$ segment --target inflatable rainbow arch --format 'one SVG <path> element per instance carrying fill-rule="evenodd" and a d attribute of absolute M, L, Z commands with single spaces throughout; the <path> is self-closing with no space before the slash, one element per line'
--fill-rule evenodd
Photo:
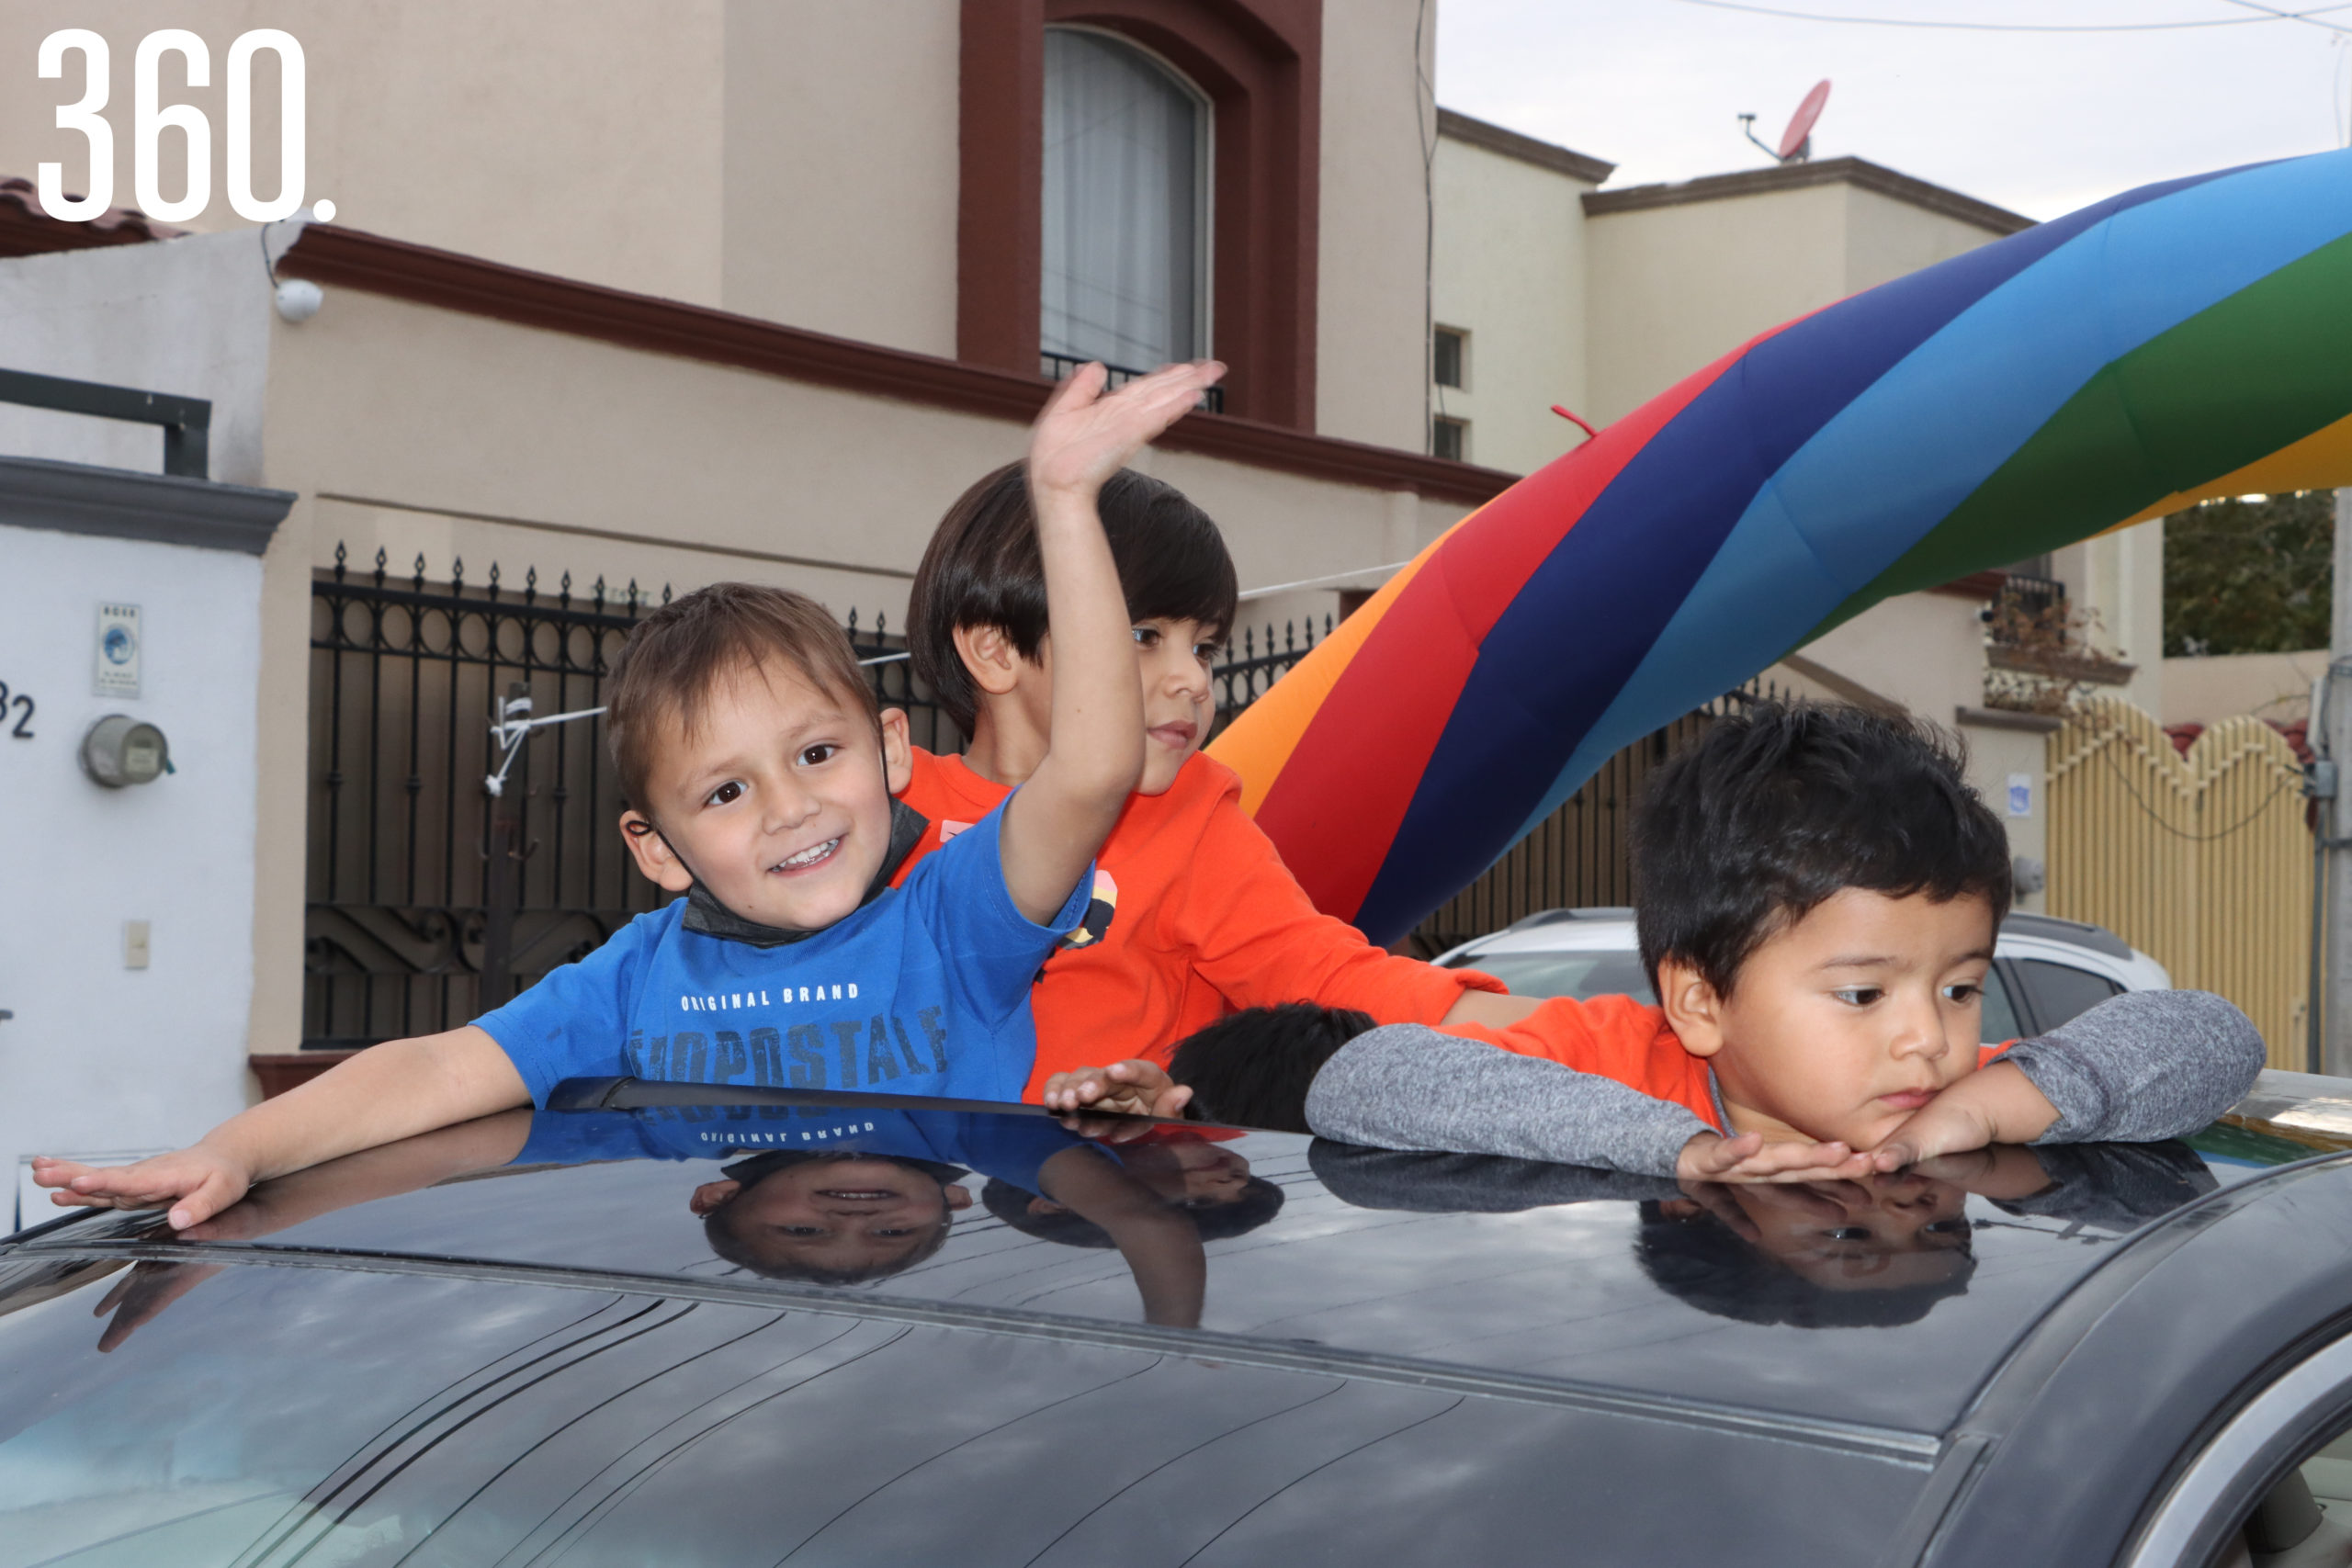
<path fill-rule="evenodd" d="M 1242 775 L 1245 802 L 1318 906 L 1389 942 L 1482 873 L 1624 745 L 1727 690 L 1870 604 L 2215 497 L 2352 484 L 2352 150 L 2222 172 L 2141 188 L 1867 291 L 1759 336 L 1525 479 L 1445 533 L 1238 719 L 1210 750 Z"/>

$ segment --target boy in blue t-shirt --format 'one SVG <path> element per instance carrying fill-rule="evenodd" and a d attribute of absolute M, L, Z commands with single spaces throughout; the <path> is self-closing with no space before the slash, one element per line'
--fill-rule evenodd
<path fill-rule="evenodd" d="M 1048 752 L 1012 796 L 891 889 L 888 881 L 924 824 L 893 807 L 910 764 L 903 714 L 881 715 L 844 635 L 822 606 L 788 591 L 721 583 L 667 605 L 636 629 L 614 675 L 606 723 L 628 801 L 622 825 L 641 871 L 680 899 L 631 923 L 594 953 L 471 1024 L 436 1035 L 383 1043 L 221 1124 L 189 1149 L 108 1170 L 38 1158 L 34 1177 L 62 1204 L 165 1208 L 175 1230 L 215 1214 L 258 1179 L 530 1101 L 570 1076 L 627 1076 L 1017 1100 L 1035 1052 L 1028 989 L 1041 962 L 1088 906 L 1092 860 L 1140 776 L 1145 736 L 1130 619 L 1094 502 L 1104 481 L 1193 405 L 1223 367 L 1208 362 L 1168 367 L 1108 393 L 1102 366 L 1081 367 L 1049 400 L 1033 430 L 1027 460 L 1057 669 Z"/>

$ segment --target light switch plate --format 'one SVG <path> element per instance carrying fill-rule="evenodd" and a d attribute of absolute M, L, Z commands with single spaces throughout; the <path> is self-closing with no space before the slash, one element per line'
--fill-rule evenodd
<path fill-rule="evenodd" d="M 124 924 L 124 967 L 130 969 L 146 969 L 150 963 L 150 922 L 143 920 L 130 920 Z"/>

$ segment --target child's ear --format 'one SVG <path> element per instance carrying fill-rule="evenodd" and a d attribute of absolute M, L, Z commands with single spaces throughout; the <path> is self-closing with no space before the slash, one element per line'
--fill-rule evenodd
<path fill-rule="evenodd" d="M 911 784 L 910 739 L 908 719 L 904 710 L 893 707 L 882 709 L 878 721 L 887 787 L 893 795 L 902 794 Z"/>
<path fill-rule="evenodd" d="M 943 1187 L 943 1194 L 947 1209 L 951 1212 L 959 1213 L 971 1207 L 974 1201 L 970 1190 L 959 1184 L 950 1184 Z"/>
<path fill-rule="evenodd" d="M 1697 1056 L 1711 1057 L 1724 1046 L 1723 999 L 1694 966 L 1670 956 L 1658 960 L 1657 977 L 1660 1002 L 1668 1021 L 1685 1049 Z"/>
<path fill-rule="evenodd" d="M 951 635 L 960 659 L 975 683 L 985 693 L 1001 697 L 1013 692 L 1023 660 L 1005 628 L 993 626 L 958 626 Z"/>
<path fill-rule="evenodd" d="M 671 894 L 689 891 L 694 879 L 650 819 L 633 809 L 621 813 L 620 829 L 641 874 Z"/>
<path fill-rule="evenodd" d="M 689 1207 L 692 1213 L 699 1217 L 710 1214 L 735 1198 L 741 1190 L 741 1183 L 731 1179 L 723 1179 L 697 1185 L 690 1200 Z"/>

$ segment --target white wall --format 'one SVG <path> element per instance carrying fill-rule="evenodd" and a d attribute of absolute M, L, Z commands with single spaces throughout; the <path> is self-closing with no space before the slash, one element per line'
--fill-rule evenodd
<path fill-rule="evenodd" d="M 1436 412 L 1469 421 L 1467 460 L 1514 473 L 1531 473 L 1587 439 L 1578 428 L 1550 411 L 1555 401 L 1590 419 L 1586 372 L 1586 299 L 1581 195 L 1591 184 L 1558 171 L 1448 137 L 1438 144 L 1434 171 L 1438 218 L 1432 308 L 1437 323 L 1468 333 L 1464 385 L 1432 389 Z"/>
<path fill-rule="evenodd" d="M 1349 0 L 1324 9 L 1320 130 L 1317 401 L 1315 428 L 1321 434 L 1411 451 L 1429 450 L 1423 412 L 1426 369 L 1426 236 L 1430 208 L 1423 145 L 1435 138 L 1436 110 L 1425 84 L 1433 79 L 1434 6 L 1421 33 L 1418 79 L 1414 43 L 1423 0 Z"/>
<path fill-rule="evenodd" d="M 162 243 L 0 260 L 0 363 L 9 368 L 211 400 L 209 477 L 220 483 L 262 484 L 262 415 L 270 331 L 277 324 L 257 231 Z M 0 452 L 153 473 L 161 472 L 163 438 L 160 429 L 0 404 Z"/>
<path fill-rule="evenodd" d="M 890 0 L 885 5 L 843 5 L 835 0 L 728 0 L 726 7 L 722 307 L 728 310 L 873 343 L 949 357 L 956 355 L 960 62 L 956 0 Z"/>
<path fill-rule="evenodd" d="M 72 100 L 83 67 L 74 54 L 61 83 L 33 76 L 38 40 L 60 26 L 94 28 L 112 45 L 117 204 L 132 206 L 130 69 L 138 39 L 159 26 L 191 28 L 210 46 L 210 86 L 184 88 L 176 57 L 166 66 L 164 102 L 196 105 L 213 126 L 211 205 L 184 228 L 242 229 L 224 186 L 226 57 L 233 39 L 250 28 L 285 28 L 301 42 L 308 65 L 307 196 L 335 201 L 339 221 L 377 232 L 592 282 L 709 305 L 718 303 L 724 200 L 720 151 L 726 17 L 721 0 L 401 0 L 396 4 L 274 4 L 267 0 L 51 0 L 0 6 L 0 61 L 8 62 L 0 104 L 0 173 L 31 177 L 40 160 L 62 161 L 70 190 L 80 191 L 88 153 L 81 135 L 54 129 L 54 105 Z M 255 189 L 266 197 L 277 193 L 277 71 L 266 63 L 255 73 Z M 180 138 L 166 136 L 161 175 L 167 197 L 182 188 Z"/>
<path fill-rule="evenodd" d="M 16 1016 L 0 1026 L 0 1170 L 32 1153 L 122 1150 L 183 1145 L 246 1104 L 245 1038 L 251 993 L 260 559 L 242 554 L 0 525 L 0 681 L 37 702 L 28 741 L 0 732 L 0 798 L 13 829 L 0 915 L 0 1006 Z M 149 784 L 110 791 L 89 780 L 78 764 L 79 743 L 95 719 L 118 711 L 158 725 L 167 737 L 175 771 Z M 142 609 L 142 687 L 138 699 L 93 695 L 96 609 L 100 601 L 130 601 Z M 124 923 L 151 922 L 151 967 L 124 968 Z"/>
<path fill-rule="evenodd" d="M 2246 714 L 2287 725 L 2308 718 L 2312 682 L 2325 671 L 2330 658 L 2326 649 L 2307 651 L 2170 658 L 2164 660 L 2161 719 L 2167 725 L 2194 722 L 2211 725 Z"/>
<path fill-rule="evenodd" d="M 2052 553 L 2052 574 L 2065 585 L 2070 607 L 2097 616 L 2086 637 L 2094 649 L 2135 664 L 2137 671 L 2128 685 L 2111 690 L 2153 715 L 2165 712 L 2164 680 L 2167 662 L 2163 657 L 2163 518 L 2095 537 Z"/>

